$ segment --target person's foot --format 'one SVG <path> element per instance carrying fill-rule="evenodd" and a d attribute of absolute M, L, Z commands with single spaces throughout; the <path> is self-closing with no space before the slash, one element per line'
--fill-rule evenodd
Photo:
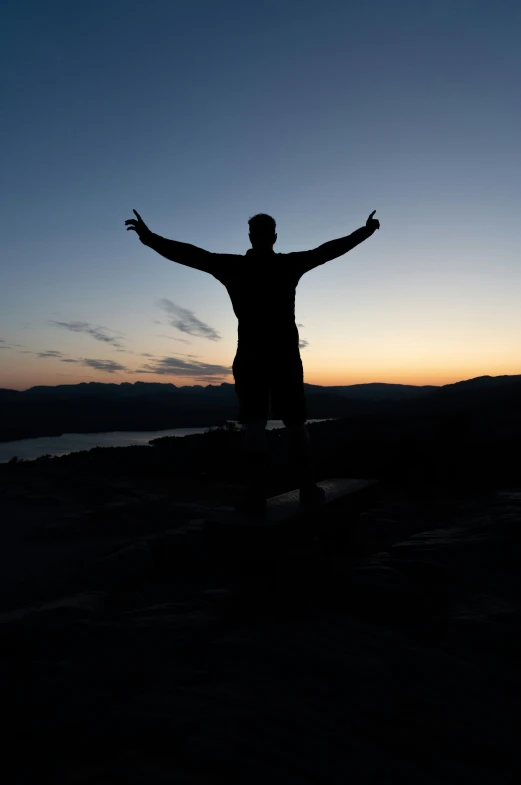
<path fill-rule="evenodd" d="M 300 488 L 300 495 L 299 499 L 301 505 L 315 505 L 323 503 L 325 500 L 325 490 L 321 487 L 315 484 L 308 486 L 304 486 Z"/>
<path fill-rule="evenodd" d="M 250 490 L 241 498 L 234 503 L 234 510 L 237 512 L 250 515 L 263 517 L 266 512 L 266 495 L 258 492 L 253 492 Z"/>

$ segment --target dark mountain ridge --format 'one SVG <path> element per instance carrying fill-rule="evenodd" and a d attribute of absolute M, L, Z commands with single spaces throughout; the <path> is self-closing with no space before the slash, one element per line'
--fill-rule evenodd
<path fill-rule="evenodd" d="M 75 432 L 84 433 L 124 430 L 160 430 L 178 427 L 207 427 L 238 418 L 238 406 L 233 384 L 178 387 L 170 383 L 144 382 L 113 384 L 90 382 L 73 385 L 39 386 L 23 391 L 0 389 L 0 437 L 2 441 Z M 484 424 L 493 417 L 521 416 L 521 375 L 496 377 L 484 376 L 439 387 L 376 383 L 329 387 L 305 384 L 309 418 L 371 417 L 412 418 L 441 414 L 452 417 L 467 418 L 481 412 Z"/>
<path fill-rule="evenodd" d="M 125 382 L 120 384 L 95 382 L 84 382 L 73 385 L 35 386 L 23 391 L 0 388 L 0 401 L 18 400 L 22 397 L 34 399 L 50 399 L 91 396 L 116 397 L 137 397 L 154 394 L 165 395 L 191 395 L 234 396 L 234 384 L 210 385 L 179 386 L 169 383 L 162 383 L 137 381 L 133 383 Z M 433 386 L 421 386 L 379 383 L 324 387 L 319 385 L 304 384 L 308 392 L 326 392 L 347 397 L 357 397 L 379 399 L 415 397 L 440 388 Z"/>

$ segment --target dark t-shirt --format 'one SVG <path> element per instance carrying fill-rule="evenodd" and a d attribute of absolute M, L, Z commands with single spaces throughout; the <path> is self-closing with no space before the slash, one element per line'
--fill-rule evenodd
<path fill-rule="evenodd" d="M 216 255 L 215 264 L 211 272 L 226 288 L 230 297 L 233 309 L 238 321 L 238 347 L 256 349 L 263 347 L 270 350 L 293 348 L 298 351 L 299 335 L 295 320 L 295 300 L 296 288 L 304 270 L 297 260 L 291 258 L 299 254 L 280 254 L 273 252 L 260 252 L 250 248 L 245 255 Z"/>

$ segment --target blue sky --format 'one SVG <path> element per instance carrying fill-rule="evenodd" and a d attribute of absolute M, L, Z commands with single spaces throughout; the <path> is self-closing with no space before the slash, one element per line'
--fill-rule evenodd
<path fill-rule="evenodd" d="M 135 207 L 154 232 L 219 252 L 243 253 L 248 249 L 247 218 L 266 211 L 276 218 L 281 252 L 310 248 L 359 228 L 374 208 L 382 230 L 349 254 L 307 274 L 297 289 L 297 311 L 306 381 L 317 384 L 346 384 L 377 381 L 441 384 L 483 374 L 521 373 L 521 220 L 521 103 L 519 99 L 521 5 L 513 0 L 322 2 L 211 2 L 207 0 L 130 2 L 3 2 L 0 29 L 1 97 L 4 110 L 0 129 L 4 199 L 1 214 L 0 329 L 0 386 L 17 388 L 84 381 L 167 381 L 179 384 L 230 382 L 238 326 L 225 288 L 211 276 L 169 262 L 145 247 L 123 226 Z"/>

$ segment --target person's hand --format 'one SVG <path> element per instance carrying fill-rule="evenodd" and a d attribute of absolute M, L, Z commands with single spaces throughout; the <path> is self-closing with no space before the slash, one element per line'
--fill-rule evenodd
<path fill-rule="evenodd" d="M 375 209 L 370 215 L 368 218 L 366 223 L 366 227 L 373 232 L 378 229 L 380 228 L 380 223 L 378 219 L 373 218 L 374 215 L 376 211 Z"/>
<path fill-rule="evenodd" d="M 141 240 L 147 234 L 151 233 L 149 229 L 144 222 L 138 212 L 134 209 L 133 211 L 137 218 L 138 219 L 130 219 L 125 221 L 125 225 L 127 225 L 127 230 L 135 230 Z"/>

